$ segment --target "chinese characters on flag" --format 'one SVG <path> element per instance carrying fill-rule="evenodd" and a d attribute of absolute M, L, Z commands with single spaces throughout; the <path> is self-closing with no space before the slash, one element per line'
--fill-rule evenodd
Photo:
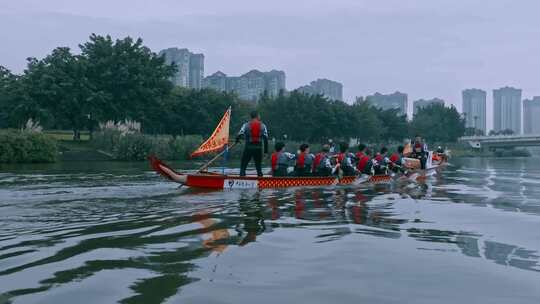
<path fill-rule="evenodd" d="M 220 121 L 218 125 L 210 137 L 195 151 L 191 155 L 191 157 L 199 156 L 204 154 L 218 151 L 224 148 L 228 144 L 229 138 L 229 130 L 231 111 L 230 106 Z"/>

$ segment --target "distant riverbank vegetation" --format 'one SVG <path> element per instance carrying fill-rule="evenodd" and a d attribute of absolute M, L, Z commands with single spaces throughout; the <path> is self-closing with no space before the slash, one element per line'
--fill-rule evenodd
<path fill-rule="evenodd" d="M 24 72 L 18 75 L 0 66 L 0 128 L 21 129 L 28 120 L 38 121 L 45 130 L 72 130 L 74 141 L 88 139 L 92 146 L 105 152 L 120 160 L 143 160 L 149 152 L 155 153 L 160 157 L 173 159 L 184 158 L 209 135 L 227 108 L 232 107 L 231 133 L 236 132 L 251 110 L 258 109 L 269 128 L 271 137 L 302 142 L 320 143 L 332 139 L 336 141 L 356 138 L 361 141 L 380 144 L 401 141 L 418 133 L 431 142 L 454 142 L 465 132 L 464 121 L 455 108 L 433 105 L 421 109 L 410 122 L 396 110 L 381 110 L 365 102 L 347 103 L 328 99 L 320 95 L 309 95 L 295 91 L 281 93 L 277 96 L 262 95 L 258 103 L 239 100 L 236 94 L 205 89 L 195 90 L 174 87 L 169 80 L 176 68 L 165 64 L 163 59 L 144 46 L 141 39 L 124 38 L 115 40 L 108 36 L 93 35 L 74 52 L 66 47 L 58 47 L 43 59 L 29 58 Z M 139 125 L 136 131 L 121 135 L 122 131 L 104 128 L 107 123 L 116 124 L 128 121 L 135 122 Z"/>
<path fill-rule="evenodd" d="M 44 163 L 57 161 L 58 151 L 56 141 L 42 133 L 23 130 L 9 130 L 0 130 L 0 163 Z"/>

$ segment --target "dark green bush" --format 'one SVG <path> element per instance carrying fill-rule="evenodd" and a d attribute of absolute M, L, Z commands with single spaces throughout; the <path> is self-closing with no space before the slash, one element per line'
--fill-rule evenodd
<path fill-rule="evenodd" d="M 12 130 L 0 130 L 0 163 L 36 163 L 53 162 L 57 160 L 58 150 L 57 145 L 55 140 L 41 133 Z"/>
<path fill-rule="evenodd" d="M 189 135 L 175 137 L 167 135 L 150 135 L 138 133 L 131 133 L 122 135 L 120 131 L 107 129 L 101 132 L 96 133 L 93 140 L 94 145 L 98 149 L 104 150 L 112 154 L 115 159 L 120 160 L 145 160 L 149 154 L 154 154 L 162 159 L 169 160 L 184 160 L 189 158 L 189 154 L 195 150 L 202 142 L 202 137 Z"/>

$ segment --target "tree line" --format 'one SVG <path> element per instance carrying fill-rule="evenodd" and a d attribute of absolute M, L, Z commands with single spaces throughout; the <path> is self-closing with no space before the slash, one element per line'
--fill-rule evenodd
<path fill-rule="evenodd" d="M 45 129 L 72 129 L 76 140 L 82 130 L 95 131 L 101 122 L 112 121 L 133 120 L 141 123 L 142 132 L 150 134 L 189 135 L 209 135 L 226 109 L 231 105 L 233 113 L 231 127 L 234 133 L 247 118 L 249 112 L 255 109 L 259 110 L 273 138 L 288 138 L 299 141 L 320 142 L 330 139 L 343 140 L 354 137 L 367 142 L 381 142 L 400 141 L 417 133 L 432 141 L 453 142 L 465 132 L 464 121 L 454 107 L 434 105 L 421 109 L 410 122 L 395 109 L 381 110 L 365 102 L 348 103 L 328 99 L 320 95 L 309 95 L 296 91 L 282 92 L 277 96 L 262 95 L 257 104 L 239 100 L 237 94 L 206 89 L 196 90 L 174 87 L 169 80 L 176 70 L 174 66 L 166 65 L 164 59 L 145 46 L 141 39 L 126 38 L 113 40 L 110 36 L 103 36 L 92 34 L 87 42 L 79 45 L 80 52 L 76 53 L 66 47 L 58 47 L 43 59 L 29 58 L 24 72 L 18 76 L 0 65 L 0 128 L 19 128 L 29 119 L 40 122 Z"/>

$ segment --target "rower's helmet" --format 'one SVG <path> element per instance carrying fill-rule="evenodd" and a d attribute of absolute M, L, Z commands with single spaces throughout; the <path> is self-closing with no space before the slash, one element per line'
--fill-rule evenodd
<path fill-rule="evenodd" d="M 349 147 L 348 143 L 344 142 L 343 142 L 341 143 L 340 144 L 340 151 L 341 153 L 345 153 L 348 149 Z"/>
<path fill-rule="evenodd" d="M 276 142 L 275 145 L 275 151 L 279 152 L 280 151 L 285 147 L 285 144 L 282 142 Z"/>

